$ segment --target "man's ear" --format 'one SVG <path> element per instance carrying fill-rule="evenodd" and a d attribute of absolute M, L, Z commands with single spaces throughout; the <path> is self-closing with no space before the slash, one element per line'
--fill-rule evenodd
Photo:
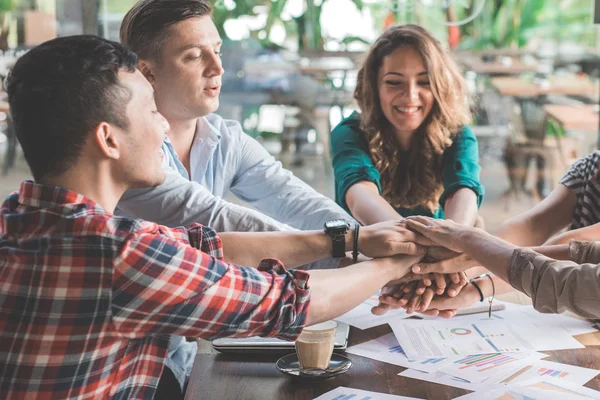
<path fill-rule="evenodd" d="M 155 80 L 154 71 L 154 65 L 152 62 L 145 60 L 139 60 L 138 64 L 138 68 L 142 74 L 146 77 L 150 84 L 153 84 Z"/>
<path fill-rule="evenodd" d="M 114 159 L 120 159 L 120 144 L 117 137 L 115 128 L 106 122 L 101 122 L 97 127 L 94 133 L 94 141 L 100 153 L 101 153 L 106 157 Z"/>

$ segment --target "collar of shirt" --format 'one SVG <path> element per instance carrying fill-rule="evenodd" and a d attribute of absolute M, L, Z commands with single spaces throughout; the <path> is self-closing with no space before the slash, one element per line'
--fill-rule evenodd
<path fill-rule="evenodd" d="M 80 204 L 84 203 L 100 209 L 104 211 L 101 206 L 81 194 L 64 188 L 36 183 L 30 180 L 26 180 L 21 183 L 19 194 L 19 203 L 26 206 L 40 208 L 50 208 L 58 206 L 65 206 L 71 204 Z"/>
<path fill-rule="evenodd" d="M 168 135 L 165 135 L 162 152 L 164 153 L 163 165 L 176 170 L 188 180 L 201 180 L 205 173 L 216 149 L 221 140 L 222 136 L 218 129 L 205 117 L 200 117 L 197 122 L 195 134 L 190 151 L 191 177 L 179 158 Z"/>

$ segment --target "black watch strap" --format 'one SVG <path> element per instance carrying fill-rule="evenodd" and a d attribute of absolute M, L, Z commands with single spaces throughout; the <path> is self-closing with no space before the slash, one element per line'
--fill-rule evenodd
<path fill-rule="evenodd" d="M 332 256 L 335 258 L 340 258 L 345 256 L 345 234 L 335 234 L 331 236 L 332 244 Z"/>

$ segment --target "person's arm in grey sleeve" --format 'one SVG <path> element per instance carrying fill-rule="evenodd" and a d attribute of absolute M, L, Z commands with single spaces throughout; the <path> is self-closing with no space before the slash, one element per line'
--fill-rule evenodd
<path fill-rule="evenodd" d="M 510 284 L 518 290 L 530 296 L 536 310 L 546 313 L 560 313 L 568 310 L 586 318 L 600 318 L 600 265 L 588 263 L 580 264 L 574 261 L 558 261 L 539 254 L 529 249 L 514 250 L 514 252 L 509 269 Z"/>
<path fill-rule="evenodd" d="M 165 168 L 166 179 L 161 185 L 150 188 L 128 190 L 121 199 L 118 205 L 120 213 L 128 216 L 147 220 L 171 227 L 178 226 L 189 226 L 196 222 L 210 227 L 218 231 L 288 231 L 294 229 L 252 209 L 232 204 L 214 195 L 200 184 L 187 180 L 176 171 L 169 168 Z"/>
<path fill-rule="evenodd" d="M 254 139 L 242 132 L 238 124 L 228 127 L 239 130 L 239 140 L 240 162 L 237 173 L 231 187 L 231 191 L 238 197 L 262 212 L 281 222 L 300 230 L 322 229 L 325 222 L 334 219 L 343 219 L 353 221 L 352 217 L 332 200 L 321 194 L 287 170 L 267 152 L 263 146 Z"/>

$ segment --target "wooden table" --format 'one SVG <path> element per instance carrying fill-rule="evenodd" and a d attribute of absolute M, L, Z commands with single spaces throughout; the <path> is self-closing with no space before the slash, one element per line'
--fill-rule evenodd
<path fill-rule="evenodd" d="M 548 104 L 543 106 L 548 117 L 553 119 L 559 123 L 566 131 L 587 131 L 594 132 L 598 131 L 599 125 L 599 116 L 595 105 L 586 105 L 576 106 L 566 105 Z"/>
<path fill-rule="evenodd" d="M 532 97 L 551 94 L 564 95 L 597 96 L 598 92 L 598 85 L 594 83 L 587 77 L 563 76 L 552 76 L 549 80 L 549 85 L 546 87 L 520 77 L 496 77 L 491 79 L 491 84 L 501 94 L 506 96 L 525 97 Z"/>
<path fill-rule="evenodd" d="M 405 368 L 350 354 L 345 354 L 353 363 L 352 368 L 346 373 L 325 381 L 310 381 L 289 377 L 276 370 L 275 363 L 280 356 L 274 355 L 255 356 L 241 355 L 226 355 L 207 350 L 207 354 L 197 354 L 186 395 L 186 400 L 198 399 L 253 400 L 275 399 L 280 400 L 310 400 L 338 387 L 343 386 L 384 393 L 414 397 L 424 399 L 452 399 L 470 392 L 465 390 L 443 385 L 398 376 Z M 588 348 L 580 349 L 545 352 L 549 357 L 545 359 L 583 367 L 600 369 L 600 347 L 590 347 L 600 345 L 600 332 L 576 336 Z M 391 332 L 388 324 L 362 331 L 352 327 L 350 335 L 350 345 L 355 345 L 381 336 Z M 600 391 L 600 376 L 589 382 L 586 386 Z M 518 297 L 516 302 L 523 303 L 522 297 Z M 504 296 L 504 300 L 513 300 Z"/>

